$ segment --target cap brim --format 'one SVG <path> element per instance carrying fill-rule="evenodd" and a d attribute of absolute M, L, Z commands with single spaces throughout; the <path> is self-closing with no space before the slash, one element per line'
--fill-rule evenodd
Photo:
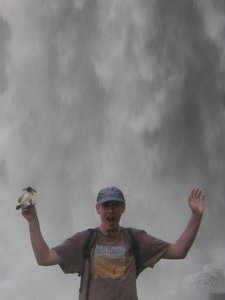
<path fill-rule="evenodd" d="M 123 199 L 114 197 L 113 198 L 111 197 L 105 197 L 103 198 L 98 201 L 97 200 L 97 204 L 101 204 L 106 202 L 113 201 L 122 203 L 126 203 L 125 202 Z"/>

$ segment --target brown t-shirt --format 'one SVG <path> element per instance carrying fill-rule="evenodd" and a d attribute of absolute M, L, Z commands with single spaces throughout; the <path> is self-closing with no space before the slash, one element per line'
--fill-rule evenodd
<path fill-rule="evenodd" d="M 130 248 L 130 244 L 122 229 L 118 236 L 111 238 L 105 236 L 98 230 L 96 240 L 91 251 L 91 278 L 89 288 L 89 300 L 137 300 L 136 281 L 136 272 L 135 259 Z M 154 237 L 141 230 L 132 229 L 133 234 L 138 244 L 138 250 L 140 258 L 139 267 L 141 271 L 148 267 L 153 267 L 156 262 L 166 253 L 170 244 Z M 87 231 L 83 231 L 73 236 L 60 245 L 53 248 L 63 260 L 63 262 L 60 266 L 65 273 L 79 273 L 82 269 L 82 265 L 83 245 L 87 237 Z M 83 288 L 79 296 L 79 300 L 85 300 L 86 286 L 88 274 L 88 262 L 86 262 L 85 267 Z"/>

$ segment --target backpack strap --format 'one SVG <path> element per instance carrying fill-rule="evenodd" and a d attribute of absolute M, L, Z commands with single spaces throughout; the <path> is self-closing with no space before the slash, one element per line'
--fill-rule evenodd
<path fill-rule="evenodd" d="M 91 249 L 96 239 L 97 235 L 97 228 L 91 228 L 87 230 L 87 237 L 83 245 L 83 258 L 82 270 L 77 275 L 81 277 L 80 281 L 80 285 L 79 292 L 82 292 L 84 276 L 84 270 L 86 261 L 88 258 L 89 263 L 88 278 L 88 286 L 89 288 L 89 282 L 91 278 L 90 265 L 90 259 Z M 87 289 L 86 294 L 88 294 L 88 287 Z M 88 297 L 87 298 L 88 300 Z"/>
<path fill-rule="evenodd" d="M 136 272 L 136 276 L 138 276 L 140 272 L 140 265 L 139 267 L 140 259 L 139 250 L 139 246 L 133 232 L 133 229 L 128 227 L 129 228 L 124 228 L 124 232 L 125 236 L 128 241 L 130 245 L 130 251 L 134 256 L 135 260 Z"/>

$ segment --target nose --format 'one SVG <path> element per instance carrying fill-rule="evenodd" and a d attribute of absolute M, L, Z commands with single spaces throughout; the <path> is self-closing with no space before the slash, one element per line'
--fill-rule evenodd
<path fill-rule="evenodd" d="M 114 210 L 115 206 L 113 204 L 109 204 L 111 205 L 107 205 L 109 206 L 107 207 L 109 211 L 110 211 Z"/>

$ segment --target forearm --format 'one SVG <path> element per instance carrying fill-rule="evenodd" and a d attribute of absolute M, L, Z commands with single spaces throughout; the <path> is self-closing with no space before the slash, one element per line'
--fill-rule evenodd
<path fill-rule="evenodd" d="M 36 218 L 29 222 L 29 226 L 30 236 L 32 247 L 38 264 L 42 265 L 46 265 L 46 261 L 49 254 L 50 250 L 43 237 L 41 232 L 39 223 L 38 218 Z"/>
<path fill-rule="evenodd" d="M 177 241 L 173 244 L 172 243 L 168 251 L 165 256 L 165 258 L 172 259 L 180 259 L 185 258 L 195 239 L 197 235 L 200 224 L 201 223 L 202 215 L 200 215 L 192 213 L 192 215 L 185 230 L 184 231 Z"/>
<path fill-rule="evenodd" d="M 49 248 L 43 237 L 41 232 L 39 223 L 35 207 L 33 205 L 29 207 L 27 207 L 22 209 L 22 214 L 26 220 L 27 220 L 29 225 L 30 237 L 32 246 L 37 262 L 39 265 L 48 266 L 62 263 L 62 259 L 59 256 L 53 249 L 49 249 Z"/>

